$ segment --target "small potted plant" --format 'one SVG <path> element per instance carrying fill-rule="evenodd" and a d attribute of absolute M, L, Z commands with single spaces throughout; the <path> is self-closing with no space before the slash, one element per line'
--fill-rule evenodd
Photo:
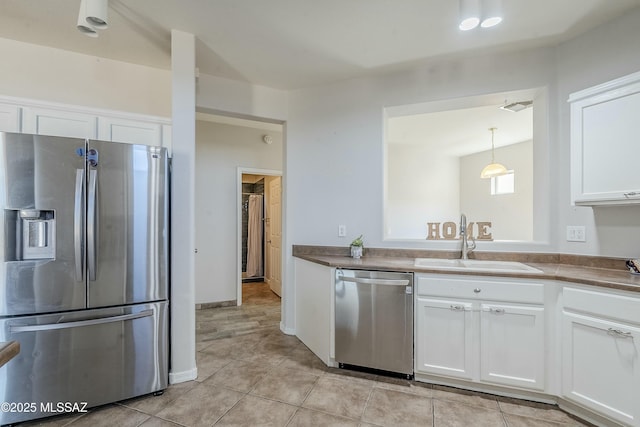
<path fill-rule="evenodd" d="M 352 241 L 350 245 L 351 252 L 351 256 L 355 259 L 360 259 L 363 254 L 363 235 L 360 235 L 360 236 Z"/>

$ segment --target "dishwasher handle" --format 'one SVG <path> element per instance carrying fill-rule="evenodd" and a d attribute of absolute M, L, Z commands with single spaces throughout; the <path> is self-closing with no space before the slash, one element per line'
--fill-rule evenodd
<path fill-rule="evenodd" d="M 406 279 L 382 279 L 360 278 L 354 277 L 338 276 L 339 281 L 351 282 L 355 283 L 376 285 L 397 286 L 405 286 L 409 285 L 410 280 Z"/>

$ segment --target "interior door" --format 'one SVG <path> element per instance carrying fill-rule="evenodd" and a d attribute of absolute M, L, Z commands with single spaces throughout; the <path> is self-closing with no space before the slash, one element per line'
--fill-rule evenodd
<path fill-rule="evenodd" d="M 83 268 L 84 255 L 82 251 L 84 175 L 84 162 L 82 156 L 86 141 L 69 138 L 0 133 L 0 193 L 0 286 L 0 316 L 64 311 L 85 308 L 86 295 Z"/>
<path fill-rule="evenodd" d="M 279 296 L 281 296 L 281 266 L 282 262 L 281 253 L 282 227 L 281 188 L 281 177 L 275 177 L 269 181 L 268 217 L 267 218 L 267 250 L 268 256 L 267 281 L 271 290 Z"/>
<path fill-rule="evenodd" d="M 87 213 L 87 251 L 88 307 L 99 307 L 162 300 L 167 298 L 168 215 L 167 168 L 166 152 L 165 148 L 95 141 L 91 141 L 89 148 L 89 164 L 93 159 L 97 164 L 88 166 Z"/>

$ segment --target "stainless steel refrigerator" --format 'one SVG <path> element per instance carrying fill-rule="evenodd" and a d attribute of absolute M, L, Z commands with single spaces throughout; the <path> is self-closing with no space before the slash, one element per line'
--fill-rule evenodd
<path fill-rule="evenodd" d="M 65 410 L 87 408 L 166 389 L 168 379 L 168 161 L 165 148 L 107 142 L 0 132 L 0 341 L 17 340 L 22 348 L 19 355 L 0 369 L 0 401 L 14 404 L 15 411 L 0 411 L 0 425 L 53 415 Z"/>

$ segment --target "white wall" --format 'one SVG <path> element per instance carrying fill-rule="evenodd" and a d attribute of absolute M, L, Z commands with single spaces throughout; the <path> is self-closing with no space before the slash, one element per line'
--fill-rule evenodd
<path fill-rule="evenodd" d="M 171 117 L 171 70 L 164 70 L 75 53 L 68 51 L 41 46 L 0 38 L 0 55 L 2 62 L 0 69 L 0 94 L 10 96 L 135 113 Z"/>
<path fill-rule="evenodd" d="M 280 121 L 286 120 L 288 109 L 288 92 L 266 87 L 204 74 L 199 74 L 197 90 L 197 106 L 202 111 L 224 112 L 243 117 L 252 117 Z"/>
<path fill-rule="evenodd" d="M 460 210 L 467 214 L 468 221 L 492 221 L 492 237 L 497 240 L 520 240 L 529 241 L 533 240 L 533 141 L 528 141 L 495 149 L 495 159 L 509 169 L 514 170 L 515 190 L 512 194 L 491 195 L 491 179 L 480 179 L 480 172 L 489 162 L 491 158 L 491 150 L 466 156 L 460 158 Z"/>
<path fill-rule="evenodd" d="M 569 149 L 570 133 L 569 124 L 570 108 L 567 100 L 570 93 L 635 72 L 640 71 L 640 9 L 635 10 L 622 17 L 559 46 L 556 52 L 557 80 L 557 96 L 558 114 L 554 117 L 556 137 L 559 142 L 555 155 L 558 184 L 556 233 L 562 236 L 566 235 L 566 225 L 586 225 L 586 243 L 570 243 L 561 238 L 557 249 L 561 252 L 597 254 L 624 257 L 640 257 L 640 206 L 624 207 L 572 207 L 570 203 L 569 168 Z"/>
<path fill-rule="evenodd" d="M 387 200 L 385 204 L 385 239 L 424 239 L 427 235 L 427 222 L 442 222 L 454 220 L 459 216 L 460 211 L 459 196 L 460 186 L 459 157 L 434 152 L 433 148 L 418 145 L 387 143 Z M 358 235 L 357 229 L 353 234 Z"/>
<path fill-rule="evenodd" d="M 287 170 L 289 207 L 287 211 L 289 237 L 287 247 L 293 244 L 348 245 L 350 236 L 364 233 L 366 246 L 401 247 L 448 248 L 446 242 L 401 242 L 383 241 L 383 111 L 384 107 L 545 86 L 553 82 L 555 71 L 553 49 L 539 49 L 507 55 L 491 55 L 439 62 L 384 76 L 358 79 L 292 92 L 289 101 L 289 119 L 287 123 Z M 337 224 L 346 224 L 348 231 L 348 238 L 337 238 Z"/>
<path fill-rule="evenodd" d="M 601 213 L 602 217 L 621 217 L 620 227 L 615 230 L 616 245 L 583 244 L 570 248 L 564 241 L 564 227 L 569 221 L 584 225 L 588 216 L 574 215 L 569 203 L 568 106 L 566 102 L 569 92 L 640 69 L 640 10 L 636 11 L 557 48 L 532 49 L 511 54 L 489 54 L 422 64 L 410 70 L 379 77 L 361 78 L 292 92 L 289 101 L 289 119 L 287 125 L 287 170 L 290 183 L 287 193 L 290 202 L 287 213 L 289 235 L 286 245 L 297 244 L 348 245 L 348 239 L 336 237 L 337 224 L 346 224 L 348 229 L 366 236 L 368 246 L 397 246 L 441 249 L 447 247 L 436 242 L 383 242 L 382 237 L 383 173 L 382 169 L 383 107 L 431 101 L 537 87 L 547 87 L 549 100 L 549 153 L 546 159 L 535 159 L 536 163 L 545 163 L 550 183 L 546 196 L 551 206 L 553 230 L 549 243 L 508 245 L 497 242 L 478 244 L 480 250 L 566 251 L 592 254 L 630 256 L 638 253 L 640 216 L 636 207 L 622 213 L 611 210 Z M 609 233 L 613 227 L 603 219 L 599 229 L 587 223 L 587 237 L 598 235 L 602 244 L 602 232 Z M 357 209 L 341 209 L 340 206 L 357 206 Z M 313 199 L 304 196 L 310 191 L 314 193 Z M 579 83 L 574 85 L 574 75 Z"/>
<path fill-rule="evenodd" d="M 197 249 L 195 273 L 196 281 L 196 303 L 203 303 L 236 300 L 237 282 L 237 217 L 238 213 L 237 174 L 237 167 L 257 169 L 282 170 L 283 164 L 283 133 L 252 128 L 222 124 L 198 120 L 196 124 L 196 182 L 195 186 L 196 208 L 196 245 Z M 263 142 L 262 138 L 266 133 L 273 137 L 273 143 L 268 145 Z"/>

